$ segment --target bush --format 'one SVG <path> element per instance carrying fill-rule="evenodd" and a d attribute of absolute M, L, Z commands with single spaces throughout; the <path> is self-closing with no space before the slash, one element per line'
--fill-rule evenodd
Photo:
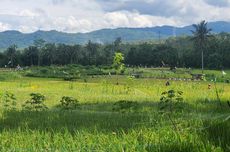
<path fill-rule="evenodd" d="M 174 103 L 182 102 L 183 100 L 183 96 L 182 98 L 183 92 L 181 91 L 170 90 L 168 91 L 163 92 L 161 97 L 160 100 L 160 109 L 166 109 L 170 110 L 171 113 L 173 111 L 172 107 Z"/>
<path fill-rule="evenodd" d="M 78 107 L 79 103 L 78 105 L 79 101 L 78 100 L 72 97 L 65 96 L 64 95 L 60 101 L 61 104 L 60 105 L 61 109 L 66 110 L 74 110 Z"/>
<path fill-rule="evenodd" d="M 1 97 L 1 102 L 3 106 L 4 110 L 16 110 L 16 104 L 17 106 L 16 99 L 16 98 L 14 94 L 9 92 L 6 92 L 0 95 Z"/>
<path fill-rule="evenodd" d="M 48 109 L 48 107 L 44 104 L 45 98 L 45 96 L 39 93 L 32 93 L 30 94 L 31 98 L 25 102 L 26 103 L 22 105 L 23 109 L 23 110 L 34 111 L 43 111 Z"/>

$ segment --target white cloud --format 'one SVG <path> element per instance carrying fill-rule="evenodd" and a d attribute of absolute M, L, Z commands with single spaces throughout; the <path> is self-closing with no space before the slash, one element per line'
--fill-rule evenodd
<path fill-rule="evenodd" d="M 19 16 L 30 17 L 32 18 L 40 16 L 39 15 L 39 13 L 33 12 L 27 9 L 26 10 L 22 10 L 19 14 Z"/>
<path fill-rule="evenodd" d="M 171 18 L 167 18 L 158 16 L 145 15 L 141 14 L 138 12 L 131 12 L 125 11 L 122 11 L 118 12 L 113 12 L 105 14 L 104 19 L 107 21 L 108 27 L 147 27 L 165 25 L 178 25 L 179 22 Z"/>
<path fill-rule="evenodd" d="M 0 22 L 0 31 L 3 31 L 10 30 L 10 25 L 8 24 L 4 24 Z"/>
<path fill-rule="evenodd" d="M 136 0 L 61 0 L 41 0 L 37 1 L 31 0 L 1 0 L 0 11 L 0 31 L 9 30 L 19 30 L 22 32 L 32 32 L 38 30 L 51 30 L 55 29 L 60 31 L 69 32 L 86 32 L 104 28 L 131 27 L 148 27 L 160 25 L 172 25 L 181 26 L 198 22 L 204 19 L 208 21 L 218 21 L 216 20 L 230 21 L 230 0 L 217 1 L 211 0 L 196 0 L 195 2 L 191 0 Z"/>

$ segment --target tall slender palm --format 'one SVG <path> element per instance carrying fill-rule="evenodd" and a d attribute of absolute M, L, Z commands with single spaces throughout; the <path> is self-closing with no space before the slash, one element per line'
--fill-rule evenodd
<path fill-rule="evenodd" d="M 211 33 L 212 29 L 208 28 L 207 24 L 209 24 L 204 20 L 197 24 L 194 24 L 193 26 L 195 30 L 193 31 L 192 29 L 193 36 L 192 40 L 193 40 L 196 46 L 200 49 L 202 58 L 202 74 L 204 70 L 204 51 L 206 47 L 208 39 L 210 36 L 210 31 Z"/>

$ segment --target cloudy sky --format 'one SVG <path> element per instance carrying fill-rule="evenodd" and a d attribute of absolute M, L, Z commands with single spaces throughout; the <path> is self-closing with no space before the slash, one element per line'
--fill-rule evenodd
<path fill-rule="evenodd" d="M 204 19 L 208 21 L 230 21 L 230 0 L 1 0 L 0 7 L 0 31 L 11 30 L 18 30 L 26 33 L 38 30 L 55 30 L 72 33 L 79 32 L 87 32 L 99 29 L 106 28 L 129 27 L 147 27 L 163 25 L 169 25 L 182 26 L 198 22 Z"/>

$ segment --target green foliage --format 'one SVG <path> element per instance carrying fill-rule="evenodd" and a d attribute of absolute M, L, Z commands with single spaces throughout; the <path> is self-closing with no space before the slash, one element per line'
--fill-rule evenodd
<path fill-rule="evenodd" d="M 72 65 L 66 65 L 64 66 L 58 66 L 40 67 L 32 67 L 28 69 L 24 72 L 24 75 L 30 77 L 36 77 L 55 78 L 61 78 L 66 81 L 72 81 L 77 79 L 82 78 L 86 76 L 103 75 L 107 74 L 110 69 L 106 71 L 106 70 L 102 71 L 99 67 L 91 66 Z"/>
<path fill-rule="evenodd" d="M 183 92 L 182 91 L 168 90 L 170 91 L 166 91 L 161 94 L 162 95 L 160 99 L 160 109 L 163 110 L 167 110 L 163 112 L 165 112 L 165 114 L 167 114 L 169 119 L 173 126 L 175 130 L 178 130 L 177 125 L 174 119 L 173 118 L 173 112 L 176 113 L 176 111 L 173 106 L 174 105 L 178 103 L 178 102 L 182 102 L 183 101 L 183 97 L 182 96 Z"/>
<path fill-rule="evenodd" d="M 124 62 L 123 64 L 124 60 L 124 55 L 121 53 L 115 53 L 115 55 L 113 61 L 113 66 L 117 71 L 117 73 L 121 73 L 124 72 Z"/>
<path fill-rule="evenodd" d="M 121 112 L 123 113 L 128 112 L 132 112 L 136 110 L 137 110 L 138 106 L 138 103 L 137 102 L 122 100 L 120 101 L 119 101 L 115 103 L 114 103 L 113 107 L 113 111 Z"/>
<path fill-rule="evenodd" d="M 198 24 L 197 25 L 193 25 L 193 26 L 195 29 L 195 31 L 192 31 L 193 35 L 193 40 L 195 43 L 195 47 L 199 49 L 201 52 L 201 56 L 202 62 L 201 60 L 202 66 L 202 72 L 203 74 L 204 66 L 204 52 L 207 48 L 208 37 L 209 39 L 210 35 L 210 34 L 212 30 L 213 29 L 208 28 L 208 23 L 204 20 L 202 21 Z"/>
<path fill-rule="evenodd" d="M 25 102 L 26 103 L 22 105 L 23 110 L 30 111 L 43 111 L 48 109 L 48 107 L 44 104 L 45 98 L 45 96 L 39 93 L 31 93 L 30 96 L 31 98 Z"/>
<path fill-rule="evenodd" d="M 63 110 L 75 110 L 79 105 L 79 101 L 76 99 L 72 97 L 65 96 L 64 95 L 60 101 L 60 103 L 61 103 L 59 107 Z"/>
<path fill-rule="evenodd" d="M 124 55 L 121 53 L 115 53 L 115 55 L 113 61 L 113 67 L 116 71 L 117 76 L 118 74 L 123 74 L 125 69 L 124 70 L 125 66 L 123 62 L 124 62 Z M 118 75 L 117 77 L 117 86 L 119 83 L 118 82 Z"/>
<path fill-rule="evenodd" d="M 212 29 L 208 28 L 208 23 L 204 20 L 202 21 L 198 24 L 194 24 L 193 26 L 195 30 L 193 31 L 192 32 L 194 37 L 193 38 L 194 41 L 197 47 L 200 47 L 201 50 L 204 51 L 203 48 L 204 50 L 207 45 L 208 38 L 210 37 L 210 33 Z"/>
<path fill-rule="evenodd" d="M 166 91 L 161 94 L 162 95 L 160 99 L 160 104 L 161 102 L 160 106 L 162 106 L 159 108 L 164 109 L 169 109 L 171 113 L 172 111 L 173 113 L 173 104 L 175 104 L 179 102 L 183 102 L 183 96 L 182 98 L 183 93 L 182 91 L 168 90 L 170 91 Z"/>
<path fill-rule="evenodd" d="M 16 110 L 17 103 L 16 100 L 17 100 L 14 94 L 10 92 L 7 91 L 7 92 L 0 94 L 1 100 L 1 102 L 3 106 L 4 110 L 7 110 L 5 111 L 10 110 Z"/>
<path fill-rule="evenodd" d="M 126 83 L 125 88 L 126 94 L 128 94 L 134 89 L 134 85 L 133 87 L 135 77 L 133 76 L 128 76 L 127 79 L 127 85 Z"/>
<path fill-rule="evenodd" d="M 14 43 L 13 45 L 9 46 L 6 51 L 7 52 L 5 52 L 7 56 L 9 61 L 7 66 L 12 67 L 16 66 L 15 65 L 15 62 L 17 58 L 16 54 L 17 52 L 17 47 Z"/>
<path fill-rule="evenodd" d="M 113 66 L 118 73 L 125 73 L 124 68 L 117 70 L 118 65 L 113 63 L 114 55 L 115 51 L 122 52 L 124 59 L 123 63 L 128 66 L 145 67 L 161 67 L 163 66 L 169 68 L 175 67 L 200 68 L 201 60 L 196 60 L 201 57 L 201 52 L 203 52 L 205 67 L 212 69 L 225 69 L 230 68 L 230 52 L 229 54 L 230 46 L 230 33 L 225 33 L 215 34 L 210 37 L 209 30 L 206 26 L 206 22 L 202 23 L 202 25 L 197 26 L 194 32 L 194 41 L 191 41 L 192 36 L 184 36 L 173 38 L 169 38 L 160 44 L 143 42 L 127 44 L 121 42 L 119 38 L 113 43 L 109 44 L 103 44 L 103 45 L 90 41 L 85 45 L 73 45 L 49 43 L 40 42 L 34 46 L 34 44 L 23 49 L 17 49 L 14 45 L 9 47 L 6 51 L 0 53 L 0 66 L 2 67 L 6 66 L 15 68 L 18 64 L 22 67 L 31 66 L 41 66 L 64 65 L 62 66 L 77 64 L 77 65 L 92 66 L 96 66 L 84 72 L 88 75 L 101 75 L 105 73 L 99 69 L 102 66 Z M 40 76 L 55 77 L 56 75 L 63 78 L 64 74 L 56 72 L 56 74 L 49 70 L 44 69 L 35 73 L 32 71 L 28 72 L 28 75 L 33 76 Z M 63 70 L 78 78 L 77 73 L 83 73 L 75 67 L 76 71 Z M 198 33 L 204 33 L 202 35 Z"/>

